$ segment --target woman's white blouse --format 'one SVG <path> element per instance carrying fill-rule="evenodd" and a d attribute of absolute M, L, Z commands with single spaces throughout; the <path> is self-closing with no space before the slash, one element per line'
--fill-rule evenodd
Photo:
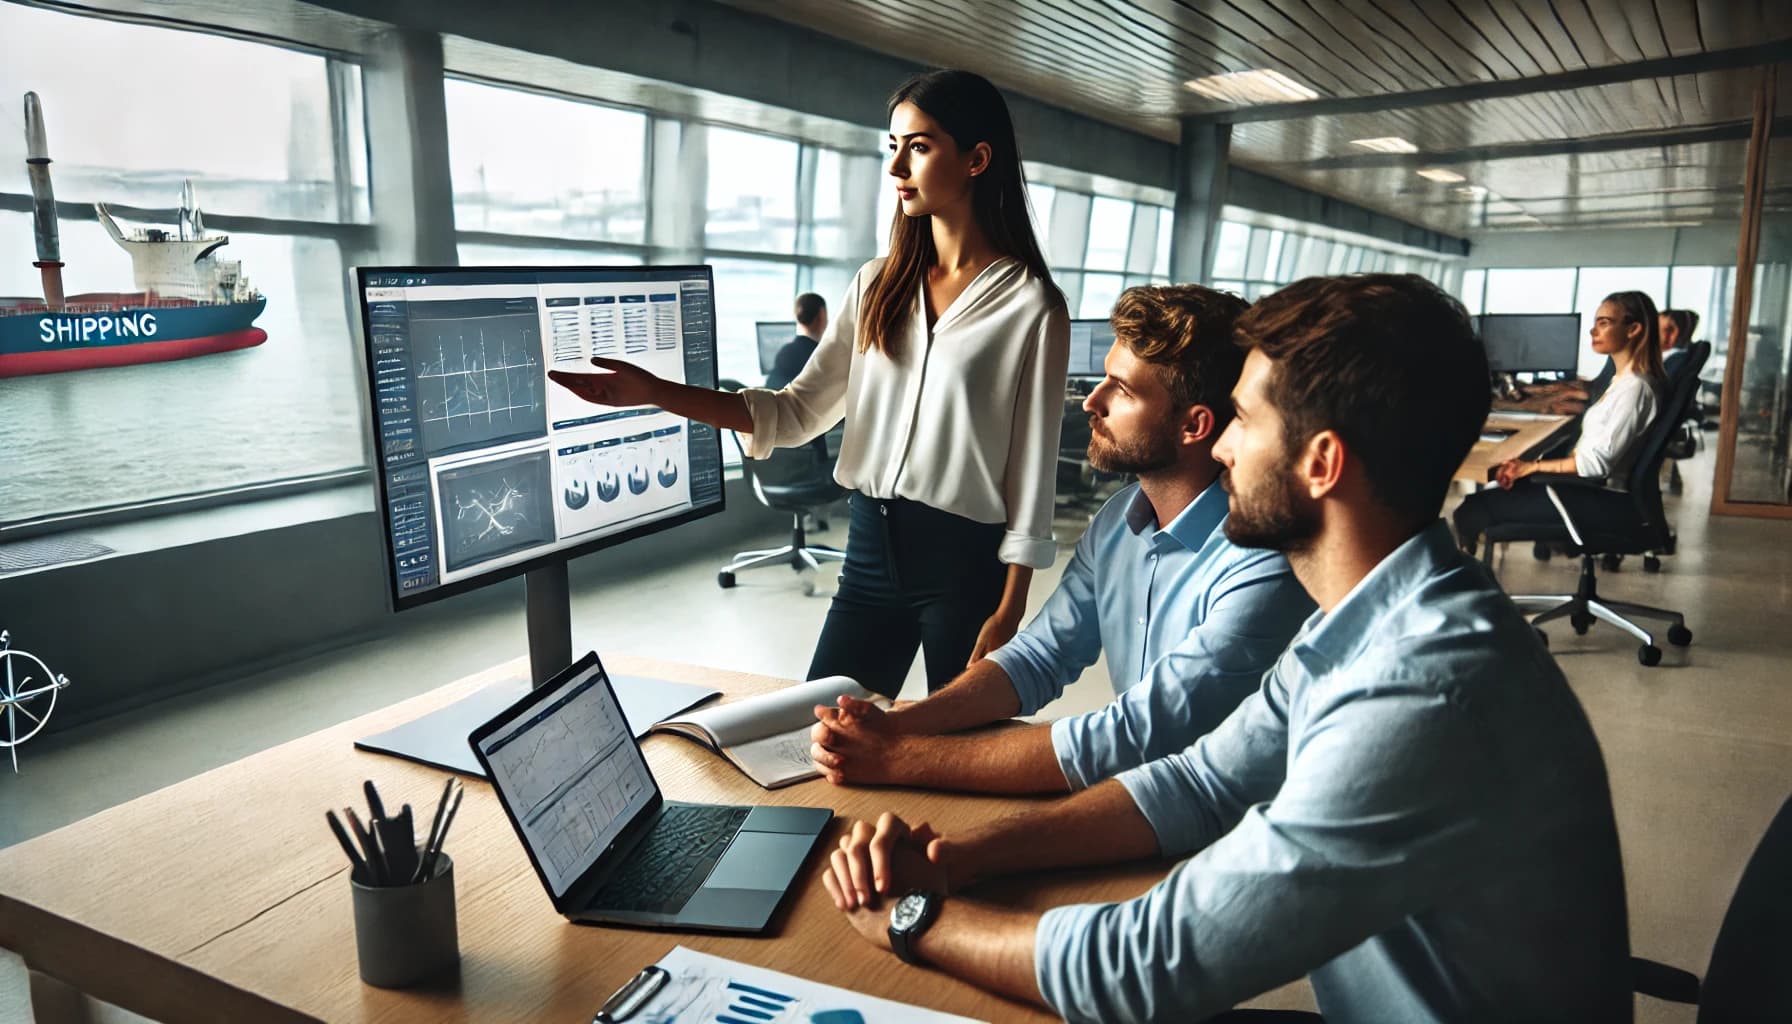
<path fill-rule="evenodd" d="M 1581 434 L 1573 452 L 1577 475 L 1590 478 L 1609 478 L 1618 486 L 1623 487 L 1636 453 L 1636 443 L 1651 423 L 1656 412 L 1657 396 L 1644 377 L 1631 373 L 1625 373 L 1614 378 L 1602 397 L 1584 412 Z"/>
<path fill-rule="evenodd" d="M 749 457 L 762 459 L 776 447 L 800 446 L 844 419 L 847 423 L 834 475 L 839 484 L 875 498 L 905 498 L 979 522 L 1006 524 L 998 556 L 1005 563 L 1047 568 L 1056 556 L 1051 525 L 1069 346 L 1069 320 L 1061 301 L 1019 261 L 1005 257 L 989 265 L 940 315 L 931 333 L 927 328 L 921 287 L 917 289 L 907 331 L 892 359 L 875 349 L 858 351 L 857 322 L 862 296 L 884 261 L 880 258 L 861 266 L 805 369 L 784 390 L 743 389 L 754 430 L 742 439 Z"/>

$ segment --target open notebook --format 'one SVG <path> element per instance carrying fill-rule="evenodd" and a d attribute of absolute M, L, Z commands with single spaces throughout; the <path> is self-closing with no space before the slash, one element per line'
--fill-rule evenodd
<path fill-rule="evenodd" d="M 849 695 L 888 707 L 889 701 L 844 676 L 830 676 L 676 717 L 654 724 L 647 732 L 668 732 L 696 740 L 724 756 L 756 783 L 770 790 L 820 775 L 810 758 L 810 732 L 816 721 L 813 709 L 817 705 L 833 705 L 839 695 Z"/>

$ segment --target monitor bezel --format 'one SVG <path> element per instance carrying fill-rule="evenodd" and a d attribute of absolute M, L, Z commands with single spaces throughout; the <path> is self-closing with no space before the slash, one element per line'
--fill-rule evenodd
<path fill-rule="evenodd" d="M 567 273 L 647 270 L 673 272 L 703 271 L 707 279 L 711 298 L 712 330 L 714 334 L 714 273 L 711 265 L 628 265 L 532 266 L 358 266 L 354 268 L 368 411 L 373 440 L 372 457 L 378 504 L 379 525 L 389 606 L 393 612 L 407 611 L 577 558 L 611 547 L 724 512 L 727 506 L 726 468 L 720 498 L 713 506 L 691 509 L 672 517 L 638 525 L 567 548 L 558 548 L 526 560 L 408 595 L 400 593 L 395 552 L 390 531 L 391 513 L 383 455 L 379 441 L 379 412 L 374 379 L 375 356 L 371 342 L 371 323 L 365 294 L 368 276 L 393 274 L 418 276 L 467 272 L 492 273 Z M 722 428 L 716 427 L 717 464 L 723 463 Z"/>

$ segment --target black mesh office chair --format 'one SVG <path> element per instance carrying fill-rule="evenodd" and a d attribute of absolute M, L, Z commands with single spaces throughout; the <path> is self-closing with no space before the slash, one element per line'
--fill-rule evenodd
<path fill-rule="evenodd" d="M 822 561 L 844 561 L 845 552 L 826 546 L 807 543 L 804 514 L 816 513 L 846 496 L 846 490 L 833 479 L 834 463 L 819 444 L 776 449 L 765 459 L 747 458 L 737 434 L 733 441 L 741 452 L 743 472 L 759 502 L 768 508 L 792 514 L 792 542 L 780 547 L 739 552 L 716 576 L 719 587 L 733 588 L 738 572 L 769 565 L 787 564 L 793 571 L 819 570 Z M 743 385 L 730 379 L 718 382 L 723 390 L 738 391 Z"/>
<path fill-rule="evenodd" d="M 1644 666 L 1658 665 L 1663 654 L 1651 634 L 1627 616 L 1668 620 L 1667 641 L 1676 647 L 1690 644 L 1692 637 L 1681 613 L 1633 603 L 1601 600 L 1597 592 L 1596 559 L 1602 556 L 1671 551 L 1672 533 L 1664 512 L 1659 477 L 1670 440 L 1678 431 L 1698 385 L 1697 374 L 1710 354 L 1709 342 L 1694 343 L 1670 385 L 1667 399 L 1640 440 L 1640 451 L 1627 476 L 1628 491 L 1607 487 L 1604 481 L 1560 474 L 1537 474 L 1528 478 L 1530 486 L 1544 486 L 1561 519 L 1556 524 L 1492 523 L 1484 532 L 1485 555 L 1491 563 L 1492 545 L 1501 542 L 1521 541 L 1569 544 L 1581 557 L 1578 590 L 1572 595 L 1514 595 L 1514 600 L 1527 612 L 1535 611 L 1534 627 L 1566 616 L 1577 634 L 1584 634 L 1596 619 L 1618 627 L 1641 642 L 1637 657 Z M 1571 492 L 1575 511 L 1571 514 L 1562 494 Z"/>
<path fill-rule="evenodd" d="M 1703 983 L 1692 973 L 1638 957 L 1633 957 L 1636 992 L 1698 1007 L 1697 1024 L 1727 1024 L 1746 1021 L 1792 1020 L 1792 935 L 1792 801 L 1789 797 L 1773 819 L 1741 875 L 1715 941 Z"/>

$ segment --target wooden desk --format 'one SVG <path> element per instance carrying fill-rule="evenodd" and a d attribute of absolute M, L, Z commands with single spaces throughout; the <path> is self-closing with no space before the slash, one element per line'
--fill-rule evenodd
<path fill-rule="evenodd" d="M 525 668 L 520 660 L 324 731 L 289 742 L 0 852 L 0 943 L 53 983 L 33 985 L 41 1024 L 49 1024 L 68 986 L 161 1021 L 584 1021 L 623 982 L 677 944 L 848 988 L 986 1020 L 1043 1020 L 1047 1017 L 938 973 L 911 968 L 860 939 L 833 907 L 820 882 L 821 851 L 813 855 L 767 937 L 727 937 L 570 924 L 555 913 L 487 782 L 470 782 L 447 849 L 454 856 L 461 966 L 458 982 L 443 990 L 394 992 L 363 985 L 358 977 L 346 861 L 322 820 L 324 809 L 359 801 L 361 780 L 375 778 L 389 806 L 433 807 L 443 776 L 436 770 L 351 748 L 354 738 L 401 723 Z M 1026 805 L 1020 800 L 832 787 L 819 780 L 775 791 L 763 791 L 720 758 L 683 739 L 656 735 L 643 744 L 654 773 L 669 799 L 825 806 L 852 818 L 896 809 L 949 832 Z M 1039 876 L 979 895 L 1036 910 L 1071 902 L 1131 898 L 1163 876 L 1166 864 L 1109 872 Z M 607 665 L 613 671 L 709 685 L 735 697 L 781 685 L 766 678 L 618 656 Z M 838 821 L 821 842 L 837 842 Z"/>
<path fill-rule="evenodd" d="M 1573 416 L 1516 417 L 1495 412 L 1489 415 L 1484 430 L 1511 429 L 1517 432 L 1503 441 L 1494 443 L 1478 440 L 1454 476 L 1455 480 L 1483 484 L 1492 481 L 1498 466 L 1509 459 L 1529 458 L 1553 444 L 1564 434 L 1573 420 Z"/>

